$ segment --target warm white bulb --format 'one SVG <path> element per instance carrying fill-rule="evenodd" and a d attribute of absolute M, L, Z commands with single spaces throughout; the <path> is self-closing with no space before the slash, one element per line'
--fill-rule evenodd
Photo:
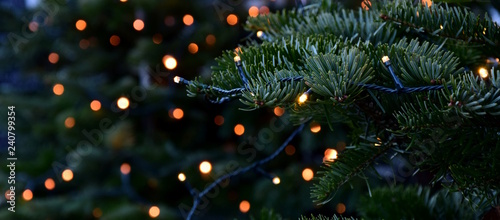
<path fill-rule="evenodd" d="M 302 104 L 303 103 L 306 101 L 307 101 L 308 97 L 309 96 L 305 93 L 304 93 L 299 97 L 298 102 Z"/>
<path fill-rule="evenodd" d="M 173 80 L 174 80 L 175 83 L 179 83 L 180 81 L 180 77 L 179 76 L 175 76 Z"/>
<path fill-rule="evenodd" d="M 241 60 L 241 59 L 238 55 L 234 57 L 234 62 L 240 62 Z"/>
<path fill-rule="evenodd" d="M 388 56 L 384 56 L 383 55 L 382 60 L 384 63 L 389 61 L 390 60 Z"/>
<path fill-rule="evenodd" d="M 479 71 L 479 73 L 480 77 L 485 78 L 487 78 L 489 74 L 488 75 L 488 71 L 484 68 L 480 68 Z"/>
<path fill-rule="evenodd" d="M 263 31 L 257 31 L 256 35 L 257 35 L 258 38 L 261 38 L 263 34 Z"/>
<path fill-rule="evenodd" d="M 272 180 L 275 185 L 278 185 L 280 182 L 280 178 L 278 177 L 274 177 L 273 180 Z"/>
<path fill-rule="evenodd" d="M 178 176 L 179 181 L 184 182 L 186 179 L 186 177 L 184 173 L 179 173 Z"/>

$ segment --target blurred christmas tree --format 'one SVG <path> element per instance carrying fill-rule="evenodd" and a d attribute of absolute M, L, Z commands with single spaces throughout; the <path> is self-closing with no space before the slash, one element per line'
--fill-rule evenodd
<path fill-rule="evenodd" d="M 410 218 L 467 218 L 496 216 L 498 177 L 496 170 L 499 157 L 497 105 L 498 72 L 485 70 L 488 80 L 476 78 L 470 70 L 498 65 L 498 26 L 488 20 L 478 19 L 460 10 L 450 16 L 451 10 L 400 2 L 382 5 L 359 1 L 317 1 L 305 5 L 300 1 L 145 1 L 48 0 L 44 1 L 1 1 L 0 104 L 6 113 L 9 106 L 15 106 L 15 185 L 9 184 L 11 167 L 2 167 L 0 189 L 6 192 L 1 199 L 0 219 L 183 219 L 191 210 L 193 219 L 251 218 L 256 219 L 295 219 L 301 216 L 342 214 L 356 217 L 393 219 Z M 380 61 L 381 55 L 389 55 L 394 68 L 405 87 L 433 86 L 441 89 L 414 94 L 388 95 L 381 91 L 368 89 L 355 83 L 374 84 L 390 89 L 394 87 L 390 73 Z M 1 136 L 3 158 L 8 158 L 10 136 L 5 113 Z M 190 95 L 203 93 L 200 99 L 187 99 L 184 87 L 173 83 L 174 76 L 196 80 L 187 82 Z M 251 171 L 228 180 L 219 178 L 249 166 Z M 295 123 L 309 126 L 289 142 Z M 425 163 L 414 165 L 415 152 L 424 154 Z M 12 192 L 15 192 L 16 213 L 8 210 Z M 311 181 L 323 163 L 327 164 L 314 186 Z M 435 140 L 432 128 L 442 128 L 446 134 Z M 218 180 L 201 198 L 195 198 L 198 192 Z M 426 150 L 428 140 L 437 146 L 430 156 Z M 293 6 L 299 8 L 267 15 L 271 11 Z M 297 104 L 297 98 L 306 91 L 304 104 Z M 330 71 L 350 73 L 338 79 Z M 321 205 L 310 200 L 310 186 L 316 200 L 322 201 Z M 233 59 L 236 52 L 241 59 L 236 66 Z M 238 96 L 242 102 L 224 102 Z M 481 13 L 488 4 L 473 9 Z M 389 188 L 391 184 L 398 182 L 401 186 Z M 257 109 L 249 113 L 238 109 Z M 201 84 L 211 79 L 212 86 Z M 471 86 L 477 97 L 468 92 Z M 462 193 L 449 193 L 449 188 Z"/>

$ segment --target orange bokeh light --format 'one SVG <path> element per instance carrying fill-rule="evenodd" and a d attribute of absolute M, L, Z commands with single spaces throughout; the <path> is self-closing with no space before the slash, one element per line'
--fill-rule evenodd
<path fill-rule="evenodd" d="M 245 131 L 245 129 L 243 125 L 241 124 L 237 124 L 234 128 L 234 133 L 239 136 L 243 135 Z"/>
<path fill-rule="evenodd" d="M 332 162 L 339 157 L 336 155 L 339 153 L 334 149 L 333 149 L 330 148 L 325 150 L 324 155 L 323 162 Z"/>
<path fill-rule="evenodd" d="M 118 46 L 120 43 L 120 37 L 116 35 L 112 35 L 110 38 L 110 44 L 114 46 Z"/>
<path fill-rule="evenodd" d="M 216 37 L 214 35 L 210 34 L 205 38 L 206 43 L 209 45 L 214 45 L 216 41 Z"/>
<path fill-rule="evenodd" d="M 224 117 L 220 115 L 217 115 L 214 119 L 214 123 L 217 125 L 221 126 L 224 122 Z"/>
<path fill-rule="evenodd" d="M 155 218 L 159 216 L 160 214 L 160 210 L 158 206 L 151 206 L 149 210 L 149 215 L 151 218 Z"/>
<path fill-rule="evenodd" d="M 100 101 L 96 100 L 94 100 L 90 103 L 90 107 L 93 111 L 97 111 L 101 109 L 101 105 Z"/>
<path fill-rule="evenodd" d="M 24 200 L 28 201 L 32 200 L 33 196 L 33 194 L 31 190 L 29 189 L 25 189 L 22 195 L 22 196 Z"/>
<path fill-rule="evenodd" d="M 265 14 L 269 14 L 270 10 L 267 6 L 261 6 L 259 9 L 259 13 L 265 15 Z"/>
<path fill-rule="evenodd" d="M 296 150 L 294 146 L 292 145 L 288 145 L 285 149 L 285 153 L 290 156 L 294 154 Z"/>
<path fill-rule="evenodd" d="M 238 17 L 234 14 L 229 14 L 226 19 L 228 24 L 233 26 L 237 24 L 238 22 Z"/>
<path fill-rule="evenodd" d="M 86 28 L 87 24 L 84 20 L 81 19 L 79 20 L 75 23 L 75 25 L 77 29 L 77 30 L 82 31 Z"/>
<path fill-rule="evenodd" d="M 59 55 L 57 53 L 53 52 L 49 54 L 48 59 L 50 63 L 55 64 L 59 61 Z"/>
<path fill-rule="evenodd" d="M 51 190 L 53 190 L 55 187 L 55 181 L 51 178 L 47 178 L 45 182 L 44 183 L 44 184 L 46 188 L 46 189 Z"/>
<path fill-rule="evenodd" d="M 346 207 L 345 204 L 341 203 L 338 203 L 336 207 L 336 211 L 340 214 L 342 214 L 346 211 Z"/>
<path fill-rule="evenodd" d="M 73 128 L 75 125 L 75 119 L 72 117 L 68 117 L 66 118 L 64 123 L 66 128 Z"/>
<path fill-rule="evenodd" d="M 250 17 L 255 17 L 259 15 L 259 8 L 255 6 L 253 6 L 249 8 L 248 12 Z"/>
<path fill-rule="evenodd" d="M 120 171 L 122 174 L 127 175 L 129 174 L 131 170 L 131 166 L 127 163 L 123 163 L 120 167 Z"/>
<path fill-rule="evenodd" d="M 177 61 L 173 56 L 169 55 L 165 55 L 162 59 L 164 65 L 167 69 L 171 70 L 175 69 L 177 65 Z"/>
<path fill-rule="evenodd" d="M 190 43 L 188 46 L 188 51 L 192 54 L 194 54 L 198 52 L 198 48 L 199 49 L 197 44 L 195 43 Z"/>
<path fill-rule="evenodd" d="M 314 175 L 313 171 L 311 171 L 313 170 L 309 168 L 305 168 L 302 173 L 302 176 L 305 181 L 309 181 L 312 180 L 312 179 Z"/>
<path fill-rule="evenodd" d="M 274 110 L 274 114 L 279 117 L 283 115 L 285 113 L 285 109 L 280 107 L 275 107 Z"/>
<path fill-rule="evenodd" d="M 53 87 L 53 91 L 55 95 L 62 95 L 64 92 L 64 86 L 61 84 L 55 84 Z"/>
<path fill-rule="evenodd" d="M 185 15 L 184 15 L 183 19 L 183 23 L 188 26 L 192 25 L 194 23 L 194 19 L 193 16 L 189 15 L 191 14 L 187 14 Z"/>
<path fill-rule="evenodd" d="M 163 36 L 161 34 L 157 33 L 155 34 L 154 34 L 152 38 L 153 42 L 153 43 L 158 44 L 160 44 L 163 40 Z"/>
<path fill-rule="evenodd" d="M 369 10 L 372 4 L 371 3 L 369 0 L 363 0 L 361 4 L 362 9 L 367 10 Z"/>
<path fill-rule="evenodd" d="M 137 19 L 133 22 L 133 26 L 135 30 L 139 31 L 143 30 L 144 26 L 144 22 L 141 19 Z"/>
<path fill-rule="evenodd" d="M 173 110 L 172 115 L 175 119 L 182 119 L 184 115 L 184 113 L 182 109 L 178 108 L 177 108 Z"/>
<path fill-rule="evenodd" d="M 428 7 L 432 6 L 433 3 L 432 0 L 422 0 L 422 4 L 425 5 L 429 6 Z"/>
<path fill-rule="evenodd" d="M 240 202 L 239 208 L 242 213 L 247 213 L 250 209 L 250 203 L 248 201 L 244 200 Z"/>
<path fill-rule="evenodd" d="M 321 129 L 321 125 L 315 122 L 312 122 L 310 125 L 310 129 L 312 133 L 318 133 Z"/>

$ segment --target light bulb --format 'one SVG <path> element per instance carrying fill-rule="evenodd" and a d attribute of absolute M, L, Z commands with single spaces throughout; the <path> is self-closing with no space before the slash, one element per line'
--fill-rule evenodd
<path fill-rule="evenodd" d="M 241 61 L 240 55 L 239 57 L 238 55 L 234 57 L 234 62 L 237 63 Z"/>
<path fill-rule="evenodd" d="M 278 185 L 280 182 L 280 178 L 278 177 L 274 177 L 272 180 L 272 182 L 276 185 Z"/>
<path fill-rule="evenodd" d="M 383 56 L 382 59 L 383 62 L 385 63 L 391 60 L 389 58 L 388 56 Z"/>
<path fill-rule="evenodd" d="M 175 76 L 173 80 L 174 80 L 175 83 L 179 83 L 180 81 L 180 77 L 179 76 Z"/>
<path fill-rule="evenodd" d="M 479 71 L 479 73 L 480 77 L 485 78 L 487 78 L 489 74 L 488 75 L 488 71 L 484 68 L 480 68 Z"/>
<path fill-rule="evenodd" d="M 257 31 L 256 35 L 257 35 L 258 38 L 261 38 L 263 35 L 263 31 Z"/>
<path fill-rule="evenodd" d="M 299 97 L 298 101 L 300 104 L 305 103 L 303 102 L 307 101 L 308 98 L 308 94 L 304 93 Z"/>

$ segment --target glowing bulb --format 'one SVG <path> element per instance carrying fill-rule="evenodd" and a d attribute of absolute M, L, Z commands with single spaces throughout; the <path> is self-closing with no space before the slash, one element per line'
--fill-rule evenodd
<path fill-rule="evenodd" d="M 100 101 L 96 100 L 94 100 L 90 103 L 90 107 L 93 111 L 97 111 L 100 110 L 101 106 L 101 105 Z"/>
<path fill-rule="evenodd" d="M 242 213 L 247 213 L 249 211 L 250 207 L 250 203 L 248 201 L 244 200 L 240 202 L 239 208 Z"/>
<path fill-rule="evenodd" d="M 175 83 L 179 83 L 181 78 L 179 76 L 175 76 L 173 80 L 174 80 Z"/>
<path fill-rule="evenodd" d="M 200 163 L 199 168 L 201 173 L 206 174 L 207 174 L 211 171 L 212 167 L 213 166 L 209 163 L 211 162 L 206 161 L 202 161 L 204 162 Z"/>
<path fill-rule="evenodd" d="M 143 30 L 144 26 L 144 22 L 141 19 L 137 19 L 133 22 L 133 26 L 135 30 L 139 31 Z"/>
<path fill-rule="evenodd" d="M 321 126 L 320 124 L 316 122 L 312 122 L 310 125 L 310 129 L 312 133 L 319 133 L 317 132 L 321 131 Z"/>
<path fill-rule="evenodd" d="M 197 44 L 195 43 L 190 43 L 188 46 L 188 51 L 192 54 L 193 54 L 197 53 L 199 48 Z"/>
<path fill-rule="evenodd" d="M 160 215 L 160 211 L 159 207 L 155 206 L 151 206 L 149 210 L 149 214 L 151 218 L 155 218 L 159 216 Z"/>
<path fill-rule="evenodd" d="M 72 117 L 67 117 L 65 120 L 64 125 L 65 123 L 65 127 L 69 129 L 70 128 L 74 127 L 75 125 L 75 119 Z"/>
<path fill-rule="evenodd" d="M 440 25 L 440 29 L 443 29 L 443 27 L 444 26 Z"/>
<path fill-rule="evenodd" d="M 50 63 L 55 64 L 59 61 L 59 55 L 57 53 L 53 52 L 49 54 L 48 59 Z"/>
<path fill-rule="evenodd" d="M 389 58 L 388 56 L 383 56 L 382 59 L 383 62 L 385 63 L 391 60 Z"/>
<path fill-rule="evenodd" d="M 123 163 L 120 167 L 120 171 L 122 174 L 127 175 L 129 174 L 131 170 L 131 166 L 127 163 Z"/>
<path fill-rule="evenodd" d="M 120 97 L 117 101 L 117 104 L 118 108 L 119 108 L 123 110 L 128 108 L 130 103 L 128 99 L 129 98 L 124 97 Z"/>
<path fill-rule="evenodd" d="M 244 126 L 242 124 L 238 124 L 234 127 L 234 131 L 236 135 L 240 136 L 244 134 L 245 130 Z"/>
<path fill-rule="evenodd" d="M 175 119 L 179 119 L 178 120 L 183 118 L 184 113 L 182 109 L 178 108 L 174 109 L 172 114 Z"/>
<path fill-rule="evenodd" d="M 283 115 L 285 113 L 285 109 L 284 109 L 280 107 L 275 107 L 274 110 L 274 114 L 279 117 Z"/>
<path fill-rule="evenodd" d="M 433 4 L 432 0 L 422 0 L 422 4 L 425 5 L 427 5 L 429 7 Z"/>
<path fill-rule="evenodd" d="M 175 58 L 169 55 L 165 55 L 162 60 L 163 60 L 164 65 L 167 69 L 172 70 L 176 68 L 177 64 L 177 62 Z"/>
<path fill-rule="evenodd" d="M 45 182 L 44 183 L 45 186 L 47 190 L 53 190 L 55 187 L 55 181 L 51 178 L 47 178 Z"/>
<path fill-rule="evenodd" d="M 305 168 L 302 173 L 302 176 L 305 181 L 309 181 L 312 180 L 312 179 L 314 175 L 313 171 L 309 168 Z"/>
<path fill-rule="evenodd" d="M 479 73 L 480 77 L 485 78 L 487 78 L 489 74 L 488 75 L 488 71 L 484 68 L 480 68 L 479 71 Z"/>
<path fill-rule="evenodd" d="M 178 176 L 179 181 L 184 182 L 186 179 L 186 177 L 184 173 L 179 173 Z"/>
<path fill-rule="evenodd" d="M 339 157 L 336 155 L 339 153 L 334 149 L 327 149 L 326 151 L 325 149 L 324 155 L 323 162 L 332 162 Z"/>
<path fill-rule="evenodd" d="M 79 20 L 75 23 L 75 25 L 77 29 L 77 30 L 82 31 L 86 28 L 87 25 L 85 21 L 81 19 Z"/>
<path fill-rule="evenodd" d="M 248 11 L 250 17 L 257 17 L 259 14 L 259 8 L 255 6 L 251 6 Z"/>
<path fill-rule="evenodd" d="M 272 180 L 272 182 L 276 185 L 278 185 L 280 182 L 280 178 L 278 177 L 274 177 Z"/>
<path fill-rule="evenodd" d="M 241 61 L 240 55 L 239 57 L 238 55 L 234 57 L 234 62 L 236 63 Z"/>
<path fill-rule="evenodd" d="M 74 175 L 73 176 L 73 172 L 69 169 L 67 169 L 63 171 L 62 174 L 62 179 L 67 182 L 71 181 L 72 180 Z"/>
<path fill-rule="evenodd" d="M 53 87 L 53 91 L 55 95 L 62 95 L 64 92 L 64 86 L 61 84 L 55 84 Z"/>
<path fill-rule="evenodd" d="M 22 195 L 22 196 L 24 200 L 28 201 L 32 200 L 33 196 L 33 194 L 31 190 L 29 189 L 25 189 Z"/>
<path fill-rule="evenodd" d="M 183 17 L 183 21 L 185 25 L 189 26 L 193 24 L 194 23 L 194 19 L 193 16 L 192 16 L 188 14 L 187 14 Z"/>
<path fill-rule="evenodd" d="M 259 31 L 261 30 L 257 31 L 256 35 L 257 35 L 258 38 L 261 38 L 263 35 L 263 31 Z"/>
<path fill-rule="evenodd" d="M 309 96 L 305 93 L 303 93 L 299 98 L 298 100 L 299 104 L 302 104 L 307 101 L 308 97 Z"/>
<path fill-rule="evenodd" d="M 238 17 L 236 16 L 237 15 L 232 14 L 228 15 L 226 19 L 228 24 L 232 26 L 236 25 L 238 21 Z"/>

